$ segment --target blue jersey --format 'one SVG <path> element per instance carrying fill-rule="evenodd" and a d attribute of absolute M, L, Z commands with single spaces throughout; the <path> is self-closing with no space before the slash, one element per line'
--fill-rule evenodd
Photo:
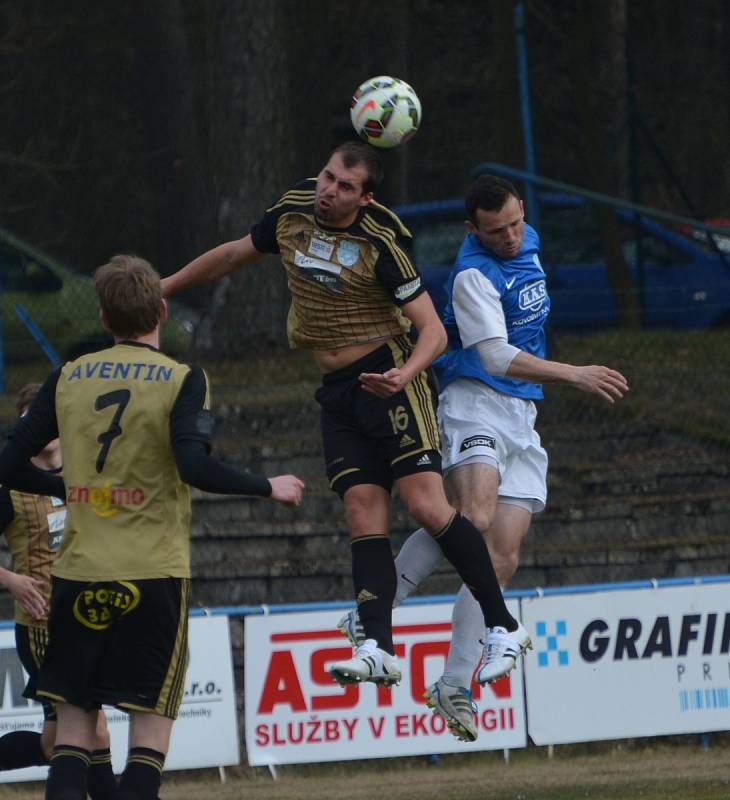
<path fill-rule="evenodd" d="M 465 270 L 476 269 L 491 283 L 498 294 L 505 318 L 507 341 L 512 345 L 539 358 L 544 358 L 546 353 L 546 340 L 544 327 L 550 308 L 544 272 L 539 259 L 539 236 L 533 228 L 525 223 L 523 244 L 518 255 L 510 260 L 499 259 L 484 247 L 476 235 L 468 234 L 463 242 L 447 283 L 447 303 L 444 310 L 444 322 L 449 338 L 449 351 L 434 361 L 441 390 L 458 377 L 476 378 L 503 394 L 529 399 L 540 399 L 544 396 L 540 384 L 491 375 L 484 368 L 475 347 L 463 347 L 455 319 L 453 305 L 453 288 L 455 277 Z"/>

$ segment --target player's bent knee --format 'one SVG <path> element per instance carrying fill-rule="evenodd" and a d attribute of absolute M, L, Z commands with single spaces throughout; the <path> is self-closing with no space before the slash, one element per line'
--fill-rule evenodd
<path fill-rule="evenodd" d="M 373 513 L 372 509 L 360 508 L 348 508 L 346 512 L 346 520 L 347 528 L 350 533 L 351 538 L 381 532 L 386 532 L 388 527 L 387 518 L 383 518 L 382 514 Z"/>
<path fill-rule="evenodd" d="M 475 507 L 461 510 L 462 515 L 469 519 L 472 523 L 479 531 L 486 540 L 488 532 L 494 520 L 494 514 L 481 508 Z"/>
<path fill-rule="evenodd" d="M 416 522 L 430 532 L 439 531 L 453 514 L 453 509 L 450 508 L 447 503 L 435 503 L 432 497 L 425 494 L 419 494 L 402 498 L 407 511 Z"/>

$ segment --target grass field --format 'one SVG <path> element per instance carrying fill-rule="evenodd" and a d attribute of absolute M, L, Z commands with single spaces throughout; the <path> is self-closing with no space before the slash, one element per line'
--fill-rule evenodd
<path fill-rule="evenodd" d="M 166 774 L 159 800 L 301 800 L 306 797 L 315 800 L 520 800 L 636 800 L 730 800 L 730 742 L 721 740 L 704 751 L 692 737 L 682 737 L 682 744 L 652 739 L 651 743 L 631 746 L 619 744 L 558 747 L 551 759 L 544 747 L 512 752 L 510 762 L 505 764 L 501 752 L 442 757 L 437 765 L 429 766 L 424 758 L 415 758 L 282 767 L 276 782 L 266 769 L 228 768 L 225 783 L 221 783 L 217 770 Z M 43 785 L 0 785 L 0 799 L 42 800 Z"/>

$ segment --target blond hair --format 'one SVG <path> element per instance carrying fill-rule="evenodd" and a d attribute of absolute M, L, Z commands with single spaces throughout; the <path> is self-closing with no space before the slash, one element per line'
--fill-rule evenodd
<path fill-rule="evenodd" d="M 159 275 L 147 261 L 134 255 L 115 255 L 109 262 L 96 270 L 94 277 L 96 293 L 107 324 L 112 333 L 119 338 L 132 338 L 149 333 L 158 325 L 160 317 L 160 303 L 162 298 Z"/>

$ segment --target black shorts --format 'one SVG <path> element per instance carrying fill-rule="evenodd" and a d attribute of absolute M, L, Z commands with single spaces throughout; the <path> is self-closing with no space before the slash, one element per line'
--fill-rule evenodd
<path fill-rule="evenodd" d="M 176 719 L 182 697 L 188 658 L 188 616 L 190 579 L 172 578 L 115 581 L 81 582 L 53 577 L 49 621 L 49 641 L 38 682 L 38 696 L 92 710 L 106 703 L 127 711 L 145 711 Z"/>
<path fill-rule="evenodd" d="M 48 632 L 46 627 L 29 626 L 15 623 L 15 634 L 16 650 L 20 661 L 29 677 L 22 696 L 40 702 L 43 708 L 44 717 L 45 721 L 56 721 L 56 713 L 55 704 L 43 697 L 37 697 L 36 692 L 38 676 L 48 641 Z"/>
<path fill-rule="evenodd" d="M 401 367 L 414 347 L 407 336 L 398 336 L 347 367 L 324 375 L 322 384 L 315 396 L 321 407 L 321 425 L 327 475 L 331 486 L 341 497 L 349 487 L 362 484 L 376 484 L 390 491 L 394 480 L 419 472 L 441 472 L 440 442 L 436 415 L 437 397 L 436 382 L 431 369 L 420 373 L 401 391 L 386 399 L 379 398 L 361 388 L 358 377 L 363 372 L 384 372 L 394 367 Z"/>

